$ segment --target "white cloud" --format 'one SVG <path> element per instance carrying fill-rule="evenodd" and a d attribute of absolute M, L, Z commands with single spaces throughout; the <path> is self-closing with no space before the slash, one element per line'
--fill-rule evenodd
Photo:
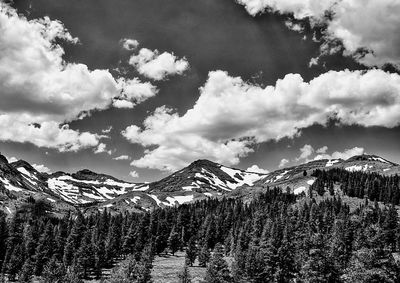
<path fill-rule="evenodd" d="M 400 123 L 400 75 L 386 73 L 380 70 L 353 71 L 330 71 L 315 78 L 309 82 L 304 82 L 300 74 L 289 74 L 277 81 L 275 86 L 262 87 L 244 82 L 240 77 L 230 77 L 225 71 L 210 71 L 207 82 L 200 89 L 200 95 L 194 106 L 181 116 L 166 107 L 161 107 L 144 120 L 143 129 L 135 125 L 127 127 L 123 134 L 129 141 L 148 147 L 143 157 L 132 162 L 133 166 L 173 170 L 180 168 L 199 158 L 206 158 L 225 164 L 237 164 L 240 158 L 253 151 L 252 145 L 270 140 L 278 140 L 284 137 L 293 137 L 300 134 L 300 129 L 316 124 L 325 125 L 332 116 L 339 120 L 342 125 L 350 125 L 394 127 Z"/>
<path fill-rule="evenodd" d="M 131 158 L 127 155 L 123 155 L 113 158 L 115 160 L 128 160 Z"/>
<path fill-rule="evenodd" d="M 279 168 L 282 168 L 286 166 L 290 161 L 289 160 L 284 158 L 283 160 L 282 158 L 279 164 Z"/>
<path fill-rule="evenodd" d="M 158 89 L 153 85 L 149 82 L 142 82 L 137 78 L 132 79 L 128 80 L 122 78 L 118 80 L 118 84 L 121 90 L 120 94 L 117 98 L 113 100 L 113 106 L 117 108 L 132 108 L 136 105 L 145 101 L 150 98 L 154 96 L 158 93 Z"/>
<path fill-rule="evenodd" d="M 323 154 L 327 152 L 328 148 L 327 146 L 323 146 L 323 147 L 317 149 L 316 152 L 316 153 Z"/>
<path fill-rule="evenodd" d="M 355 56 L 356 60 L 368 66 L 381 66 L 386 63 L 391 63 L 400 67 L 400 32 L 400 2 L 391 0 L 368 1 L 362 0 L 348 0 L 344 1 L 336 0 L 235 0 L 240 4 L 244 5 L 249 14 L 254 16 L 259 13 L 269 10 L 283 14 L 292 14 L 294 18 L 299 20 L 310 17 L 312 24 L 324 23 L 328 26 L 323 40 L 330 42 L 335 39 L 342 41 L 345 49 L 345 55 L 350 55 Z M 360 57 L 357 52 L 361 48 L 371 51 L 363 57 Z M 332 12 L 332 16 L 330 20 L 325 15 L 328 10 Z"/>
<path fill-rule="evenodd" d="M 293 23 L 292 21 L 285 21 L 285 23 L 286 27 L 294 31 L 299 32 L 300 32 L 300 33 L 304 31 L 304 29 L 301 25 L 297 23 Z"/>
<path fill-rule="evenodd" d="M 130 51 L 135 49 L 139 46 L 139 42 L 137 40 L 133 39 L 130 39 L 126 38 L 121 40 L 123 48 Z"/>
<path fill-rule="evenodd" d="M 40 164 L 32 164 L 32 168 L 33 166 L 37 171 L 42 173 L 46 173 L 50 174 L 51 173 L 51 169 L 50 169 L 44 165 Z"/>
<path fill-rule="evenodd" d="M 164 52 L 160 54 L 158 50 L 153 51 L 146 48 L 142 48 L 137 55 L 132 55 L 129 61 L 129 63 L 137 69 L 139 73 L 145 76 L 154 80 L 163 80 L 169 75 L 181 74 L 189 68 L 189 64 L 185 58 L 179 59 L 172 53 Z"/>
<path fill-rule="evenodd" d="M 265 169 L 261 168 L 257 165 L 254 165 L 250 166 L 250 167 L 246 169 L 246 171 L 251 172 L 265 174 L 269 173 L 269 171 Z"/>
<path fill-rule="evenodd" d="M 133 178 L 138 178 L 139 176 L 139 175 L 136 171 L 132 171 L 128 174 Z"/>
<path fill-rule="evenodd" d="M 111 126 L 110 126 L 106 128 L 101 130 L 101 132 L 106 134 L 112 132 L 110 131 L 114 128 Z"/>
<path fill-rule="evenodd" d="M 300 153 L 299 157 L 296 158 L 296 161 L 303 160 L 307 160 L 314 152 L 314 150 L 312 146 L 308 144 L 307 144 L 300 148 Z"/>
<path fill-rule="evenodd" d="M 21 116 L 5 115 L 0 115 L 0 140 L 7 141 L 11 141 L 23 143 L 32 143 L 39 147 L 56 148 L 60 151 L 75 151 L 85 148 L 98 146 L 100 137 L 99 135 L 86 132 L 80 132 L 70 129 L 68 125 L 60 126 L 58 122 L 41 122 L 40 127 L 29 122 L 30 115 Z"/>
<path fill-rule="evenodd" d="M 314 157 L 314 160 L 327 159 L 343 159 L 345 160 L 353 156 L 357 155 L 361 155 L 365 153 L 365 152 L 364 148 L 360 147 L 352 147 L 354 148 L 344 150 L 343 152 L 336 151 L 331 154 L 325 154 L 327 153 L 320 154 Z M 326 149 L 328 148 L 325 145 Z"/>
<path fill-rule="evenodd" d="M 134 108 L 135 104 L 132 102 L 127 100 L 121 99 L 114 99 L 113 102 L 113 106 L 116 108 Z"/>
<path fill-rule="evenodd" d="M 106 145 L 107 144 L 101 143 L 100 143 L 94 151 L 95 154 L 104 153 L 108 153 L 106 154 L 110 155 L 112 154 L 112 150 L 107 150 Z"/>
<path fill-rule="evenodd" d="M 87 147 L 94 147 L 98 145 L 101 136 L 87 132 L 82 133 L 61 124 L 86 116 L 92 110 L 101 110 L 110 107 L 113 98 L 119 97 L 138 103 L 154 95 L 155 88 L 148 83 L 142 83 L 137 79 L 115 79 L 108 70 L 89 70 L 87 66 L 83 64 L 65 62 L 62 58 L 65 50 L 55 42 L 59 39 L 75 44 L 79 39 L 74 38 L 65 28 L 61 22 L 52 20 L 48 18 L 28 20 L 7 4 L 0 2 L 0 44 L 1 48 L 0 57 L 0 141 L 29 142 L 40 147 L 54 148 L 64 151 L 74 151 Z"/>
<path fill-rule="evenodd" d="M 315 57 L 317 58 L 311 58 L 308 65 L 310 68 L 315 65 L 318 65 L 319 59 L 319 57 Z"/>

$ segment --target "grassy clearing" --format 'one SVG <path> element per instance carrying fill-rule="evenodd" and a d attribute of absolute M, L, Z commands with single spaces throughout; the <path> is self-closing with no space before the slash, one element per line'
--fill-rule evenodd
<path fill-rule="evenodd" d="M 154 283 L 174 283 L 178 282 L 178 275 L 182 270 L 184 265 L 185 259 L 185 252 L 178 252 L 173 256 L 169 254 L 169 255 L 156 256 L 153 263 L 152 278 Z M 193 267 L 189 267 L 189 271 L 193 282 L 202 282 L 205 276 L 206 268 L 199 267 L 196 261 Z"/>

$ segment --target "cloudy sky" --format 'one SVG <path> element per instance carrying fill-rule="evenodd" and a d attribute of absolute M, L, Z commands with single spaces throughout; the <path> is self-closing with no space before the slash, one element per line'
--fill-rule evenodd
<path fill-rule="evenodd" d="M 272 170 L 318 158 L 347 158 L 355 154 L 374 153 L 400 164 L 400 2 L 395 0 L 201 0 L 84 0 L 16 0 L 12 3 L 0 1 L 0 152 L 10 158 L 24 159 L 44 170 L 72 172 L 84 168 L 113 175 L 122 179 L 139 182 L 159 179 L 197 159 L 204 158 L 238 168 L 256 170 Z"/>

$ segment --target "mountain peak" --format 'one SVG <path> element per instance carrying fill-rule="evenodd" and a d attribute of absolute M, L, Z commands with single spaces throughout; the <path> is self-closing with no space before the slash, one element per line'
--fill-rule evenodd
<path fill-rule="evenodd" d="M 0 164 L 8 164 L 8 161 L 6 157 L 2 155 L 1 154 L 0 152 Z"/>
<path fill-rule="evenodd" d="M 359 161 L 374 161 L 395 165 L 399 165 L 383 158 L 377 155 L 369 154 L 363 154 L 361 155 L 357 155 L 353 156 L 346 160 L 346 162 Z"/>
<path fill-rule="evenodd" d="M 16 161 L 11 163 L 11 165 L 15 168 L 23 167 L 24 168 L 28 170 L 29 171 L 36 171 L 32 165 L 26 161 L 21 159 L 21 160 Z"/>
<path fill-rule="evenodd" d="M 188 167 L 219 167 L 220 165 L 216 163 L 206 159 L 200 159 L 191 163 Z"/>

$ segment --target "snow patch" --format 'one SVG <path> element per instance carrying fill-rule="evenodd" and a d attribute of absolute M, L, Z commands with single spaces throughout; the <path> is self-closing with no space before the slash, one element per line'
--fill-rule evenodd
<path fill-rule="evenodd" d="M 136 184 L 129 183 L 119 182 L 111 179 L 107 179 L 103 184 L 113 186 L 122 187 L 120 188 L 125 188 L 134 187 L 135 185 Z"/>
<path fill-rule="evenodd" d="M 244 172 L 240 170 L 222 166 L 219 168 L 226 173 L 233 179 L 238 183 L 233 183 L 229 182 L 228 186 L 232 189 L 236 189 L 236 188 L 244 185 L 253 186 L 255 182 L 259 180 L 263 177 L 265 177 L 265 174 L 260 174 L 252 172 Z M 239 175 L 243 178 L 241 180 L 234 175 Z"/>
<path fill-rule="evenodd" d="M 23 167 L 18 167 L 17 170 L 21 173 L 29 177 L 29 178 L 38 180 L 38 178 L 33 174 L 32 174 Z"/>
<path fill-rule="evenodd" d="M 373 168 L 373 165 L 365 164 L 364 166 L 360 165 L 355 165 L 347 167 L 344 169 L 350 172 L 360 171 L 364 171 L 364 172 L 368 170 L 369 169 Z"/>
<path fill-rule="evenodd" d="M 332 160 L 328 160 L 325 166 L 326 167 L 330 167 L 339 162 L 341 160 L 333 159 Z"/>
<path fill-rule="evenodd" d="M 10 184 L 9 180 L 5 179 L 4 179 L 0 177 L 0 181 L 3 182 L 5 188 L 10 191 L 14 191 L 18 192 L 23 190 L 22 189 L 15 186 L 11 184 Z"/>
<path fill-rule="evenodd" d="M 83 192 L 82 195 L 87 197 L 90 198 L 98 200 L 103 200 L 104 202 L 105 198 L 101 196 L 100 196 L 85 192 Z"/>
<path fill-rule="evenodd" d="M 275 177 L 275 182 L 283 178 L 283 177 L 290 171 L 286 170 L 284 172 L 279 175 Z"/>
<path fill-rule="evenodd" d="M 378 157 L 370 157 L 369 160 L 380 161 L 378 162 L 386 163 L 390 163 L 388 161 L 382 158 Z"/>
<path fill-rule="evenodd" d="M 139 200 L 142 198 L 139 196 L 134 196 L 131 200 L 132 202 L 136 204 L 138 201 Z"/>
<path fill-rule="evenodd" d="M 312 184 L 316 181 L 313 179 L 311 179 L 307 181 L 308 186 L 309 185 L 314 185 Z"/>
<path fill-rule="evenodd" d="M 160 204 L 168 205 L 172 205 L 169 203 L 167 203 L 167 204 L 158 199 L 159 198 L 155 195 L 149 194 L 147 195 L 149 196 L 154 200 L 155 200 L 157 205 L 160 206 Z"/>
<path fill-rule="evenodd" d="M 293 193 L 296 195 L 297 195 L 301 193 L 306 191 L 307 190 L 306 187 L 302 186 L 300 187 L 299 187 L 295 189 L 294 189 Z"/>

